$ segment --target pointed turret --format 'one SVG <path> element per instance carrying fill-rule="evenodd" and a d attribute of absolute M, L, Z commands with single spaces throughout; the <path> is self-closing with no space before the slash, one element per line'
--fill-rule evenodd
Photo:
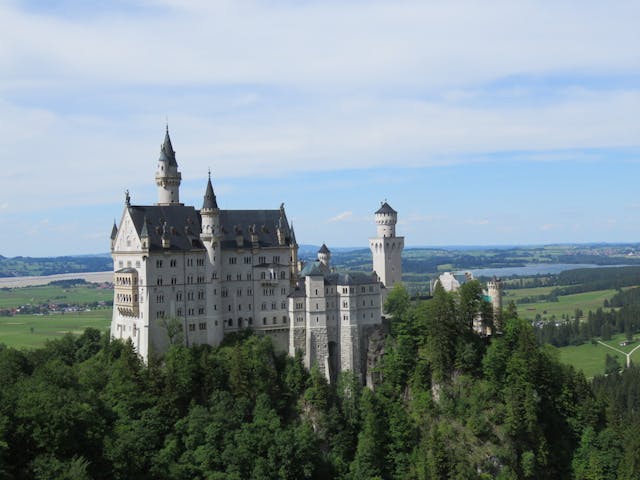
<path fill-rule="evenodd" d="M 212 187 L 210 171 L 209 176 L 204 197 L 204 200 L 202 208 L 203 210 L 207 209 L 209 210 L 218 209 L 216 197 Z"/>
<path fill-rule="evenodd" d="M 181 181 L 181 174 L 178 170 L 175 153 L 172 146 L 167 125 L 164 141 L 161 147 L 155 179 L 158 190 L 158 205 L 179 205 L 179 188 Z"/>
<path fill-rule="evenodd" d="M 161 146 L 160 158 L 158 159 L 161 161 L 167 161 L 170 166 L 175 166 L 177 169 L 177 165 L 174 148 L 173 149 L 168 129 L 168 125 L 166 126 L 165 137 L 163 143 Z"/>
<path fill-rule="evenodd" d="M 318 252 L 317 255 L 318 260 L 323 264 L 326 269 L 328 269 L 330 263 L 331 253 L 325 243 L 323 243 Z"/>
<path fill-rule="evenodd" d="M 294 228 L 293 223 L 291 223 L 290 226 L 290 234 L 291 244 L 293 245 L 297 245 L 297 243 Z"/>
<path fill-rule="evenodd" d="M 114 218 L 114 223 L 113 225 L 110 240 L 111 238 L 111 251 L 113 251 L 115 247 L 116 240 L 118 232 L 118 231 L 115 220 Z"/>
<path fill-rule="evenodd" d="M 211 175 L 209 170 L 209 176 L 205 192 L 204 199 L 201 211 L 201 233 L 203 240 L 211 240 L 213 236 L 219 232 L 219 210 L 216 199 L 211 180 Z"/>

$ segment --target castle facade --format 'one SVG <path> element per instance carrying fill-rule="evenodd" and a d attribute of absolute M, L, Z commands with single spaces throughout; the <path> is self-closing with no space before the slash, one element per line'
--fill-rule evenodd
<path fill-rule="evenodd" d="M 159 201 L 153 205 L 132 205 L 128 191 L 119 225 L 112 226 L 111 249 L 114 266 L 114 303 L 111 334 L 114 338 L 131 339 L 136 350 L 146 362 L 151 355 L 161 355 L 173 343 L 218 345 L 226 334 L 248 328 L 271 337 L 276 347 L 293 355 L 298 351 L 302 352 L 306 367 L 316 365 L 332 381 L 340 371 L 351 370 L 364 380 L 370 337 L 382 326 L 382 305 L 386 289 L 401 279 L 400 255 L 405 240 L 395 235 L 397 213 L 385 202 L 376 213 L 378 236 L 370 241 L 375 267 L 379 269 L 370 274 L 336 272 L 330 266 L 330 252 L 324 244 L 318 253 L 318 260 L 305 265 L 298 261 L 298 247 L 293 227 L 288 221 L 284 207 L 267 210 L 224 210 L 219 208 L 209 175 L 201 210 L 180 203 L 179 191 L 181 176 L 167 129 L 157 165 L 155 178 Z"/>

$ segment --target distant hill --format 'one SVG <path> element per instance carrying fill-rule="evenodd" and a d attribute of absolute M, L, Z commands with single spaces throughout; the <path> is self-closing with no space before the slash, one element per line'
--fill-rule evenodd
<path fill-rule="evenodd" d="M 20 257 L 7 258 L 0 255 L 0 277 L 37 276 L 67 273 L 76 273 L 108 271 L 113 269 L 113 263 L 109 254 L 99 254 L 97 255 L 67 256 L 57 257 L 43 257 L 39 258 L 31 257 Z"/>

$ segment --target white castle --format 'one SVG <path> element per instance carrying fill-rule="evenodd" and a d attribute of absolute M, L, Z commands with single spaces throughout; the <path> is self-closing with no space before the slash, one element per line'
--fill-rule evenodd
<path fill-rule="evenodd" d="M 111 250 L 114 266 L 114 304 L 110 335 L 116 339 L 131 339 L 137 352 L 147 361 L 151 355 L 162 354 L 177 337 L 188 346 L 200 344 L 218 345 L 226 334 L 248 328 L 271 337 L 276 347 L 292 354 L 302 352 L 306 367 L 316 365 L 331 382 L 340 371 L 350 370 L 363 379 L 367 372 L 367 353 L 372 335 L 382 327 L 382 306 L 385 290 L 401 280 L 401 255 L 405 238 L 395 236 L 397 213 L 385 202 L 376 213 L 377 237 L 369 240 L 375 271 L 371 274 L 334 272 L 330 265 L 330 251 L 324 244 L 318 253 L 318 260 L 305 265 L 298 261 L 298 248 L 293 227 L 287 220 L 284 205 L 272 210 L 223 210 L 219 208 L 209 174 L 201 210 L 179 203 L 181 177 L 167 128 L 155 176 L 159 201 L 154 205 L 132 205 L 128 192 L 119 226 L 114 224 L 111 236 Z M 182 328 L 182 336 L 172 335 L 177 326 Z"/>

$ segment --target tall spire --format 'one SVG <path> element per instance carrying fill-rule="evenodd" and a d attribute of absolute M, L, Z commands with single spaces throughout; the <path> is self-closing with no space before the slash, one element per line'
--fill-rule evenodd
<path fill-rule="evenodd" d="M 164 160 L 168 161 L 169 166 L 173 166 L 177 167 L 176 157 L 172 145 L 167 124 L 166 126 L 165 137 L 162 145 L 161 146 L 160 160 Z"/>
<path fill-rule="evenodd" d="M 209 174 L 202 209 L 218 209 L 216 197 L 212 186 L 210 169 Z"/>
<path fill-rule="evenodd" d="M 115 240 L 115 239 L 117 235 L 118 231 L 115 219 L 114 220 L 114 221 L 111 234 L 111 240 Z"/>
<path fill-rule="evenodd" d="M 164 140 L 162 144 L 155 177 L 157 188 L 158 186 L 158 205 L 179 205 L 179 188 L 181 181 L 181 177 L 176 160 L 175 152 L 173 149 L 167 125 Z"/>

